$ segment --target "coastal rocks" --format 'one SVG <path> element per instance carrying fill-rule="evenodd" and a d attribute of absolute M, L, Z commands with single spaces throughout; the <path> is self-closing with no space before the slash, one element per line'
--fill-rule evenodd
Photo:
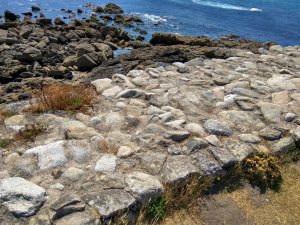
<path fill-rule="evenodd" d="M 6 206 L 10 212 L 19 217 L 27 217 L 32 215 L 36 213 L 46 200 L 46 192 L 44 189 L 33 183 L 29 182 L 22 178 L 18 177 L 13 177 L 11 178 L 7 178 L 0 181 L 0 202 Z"/>
<path fill-rule="evenodd" d="M 204 123 L 204 127 L 207 132 L 212 134 L 224 136 L 229 136 L 233 134 L 232 130 L 228 125 L 223 122 L 217 120 L 209 119 Z"/>
<path fill-rule="evenodd" d="M 5 10 L 4 14 L 4 18 L 7 20 L 12 21 L 16 21 L 19 17 L 15 14 L 12 12 L 8 10 Z"/>
<path fill-rule="evenodd" d="M 113 3 L 111 3 L 107 4 L 104 8 L 104 12 L 108 13 L 109 14 L 120 14 L 124 12 L 119 6 Z"/>

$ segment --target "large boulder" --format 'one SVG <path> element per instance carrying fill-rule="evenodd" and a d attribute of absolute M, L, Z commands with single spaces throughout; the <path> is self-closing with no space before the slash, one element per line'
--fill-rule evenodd
<path fill-rule="evenodd" d="M 120 14 L 124 12 L 121 7 L 113 3 L 111 3 L 107 4 L 104 8 L 104 12 L 110 14 Z"/>
<path fill-rule="evenodd" d="M 36 213 L 46 200 L 46 191 L 41 187 L 22 178 L 18 177 L 10 177 L 12 178 L 7 178 L 0 181 L 0 202 L 7 207 L 10 212 L 19 217 L 27 217 L 32 215 Z"/>
<path fill-rule="evenodd" d="M 8 10 L 7 9 L 4 13 L 4 18 L 7 20 L 12 21 L 16 21 L 19 17 L 19 16 Z"/>

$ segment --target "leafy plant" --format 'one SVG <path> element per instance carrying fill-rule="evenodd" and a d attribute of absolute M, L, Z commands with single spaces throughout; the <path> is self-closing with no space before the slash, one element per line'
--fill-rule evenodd
<path fill-rule="evenodd" d="M 154 220 L 159 220 L 163 218 L 165 216 L 167 207 L 167 201 L 162 197 L 154 199 L 148 204 L 150 205 L 147 207 L 146 216 Z"/>
<path fill-rule="evenodd" d="M 10 143 L 9 140 L 5 139 L 0 139 L 0 148 L 7 148 Z"/>
<path fill-rule="evenodd" d="M 242 162 L 242 166 L 243 172 L 248 180 L 250 181 L 250 183 L 257 186 L 265 189 L 266 188 L 277 189 L 279 188 L 281 183 L 282 183 L 282 178 L 280 170 L 280 168 L 275 157 L 269 154 L 265 153 L 256 153 L 258 154 L 253 154 L 248 157 Z"/>

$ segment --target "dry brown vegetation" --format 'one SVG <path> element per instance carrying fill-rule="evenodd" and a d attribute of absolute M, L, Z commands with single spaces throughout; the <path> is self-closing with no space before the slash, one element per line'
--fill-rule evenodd
<path fill-rule="evenodd" d="M 245 188 L 240 190 L 236 192 L 231 193 L 230 196 L 249 216 L 253 220 L 256 225 L 300 225 L 300 165 L 287 165 L 282 170 L 283 181 L 280 192 L 268 191 L 263 198 L 267 199 L 267 202 L 258 206 L 256 203 L 256 199 L 253 195 L 249 189 Z"/>
<path fill-rule="evenodd" d="M 76 85 L 64 84 L 52 84 L 41 87 L 43 88 L 37 89 L 32 91 L 32 95 L 35 102 L 34 102 L 30 108 L 31 111 L 38 112 L 43 112 L 61 110 L 72 112 L 80 111 L 84 111 L 90 106 L 92 102 L 95 97 L 95 91 L 93 87 L 89 85 L 80 84 Z"/>

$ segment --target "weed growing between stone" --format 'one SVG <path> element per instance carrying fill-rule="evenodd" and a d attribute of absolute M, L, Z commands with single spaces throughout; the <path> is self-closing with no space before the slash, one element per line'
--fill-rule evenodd
<path fill-rule="evenodd" d="M 171 214 L 175 211 L 188 208 L 197 203 L 198 199 L 212 186 L 213 181 L 210 177 L 205 177 L 191 176 L 188 180 L 184 182 L 180 182 L 169 184 L 164 184 L 164 192 L 162 196 L 158 198 L 151 200 L 148 205 L 145 206 L 140 209 L 136 224 L 141 225 L 149 224 L 147 225 L 159 224 L 164 220 L 166 216 Z"/>
<path fill-rule="evenodd" d="M 242 162 L 242 166 L 243 172 L 251 184 L 259 187 L 262 189 L 271 188 L 269 189 L 277 190 L 279 189 L 282 182 L 283 181 L 277 159 L 273 156 L 269 154 L 261 152 L 262 153 L 253 154 L 249 156 Z"/>
<path fill-rule="evenodd" d="M 146 215 L 147 218 L 150 218 L 156 220 L 161 220 L 166 214 L 167 206 L 167 202 L 165 198 L 163 197 L 159 197 L 161 198 L 154 199 L 152 200 L 147 208 Z"/>
<path fill-rule="evenodd" d="M 24 128 L 19 131 L 15 136 L 15 140 L 26 141 L 34 141 L 34 140 L 37 136 L 41 134 L 45 131 L 46 131 L 46 127 L 42 126 L 43 125 L 31 124 L 26 124 Z"/>
<path fill-rule="evenodd" d="M 6 139 L 0 139 L 0 148 L 7 148 L 10 143 L 10 141 Z"/>
<path fill-rule="evenodd" d="M 33 98 L 35 102 L 32 106 L 31 109 L 36 112 L 46 112 L 51 111 L 62 110 L 70 112 L 84 111 L 87 107 L 91 106 L 92 102 L 95 97 L 95 91 L 93 87 L 89 85 L 85 85 L 81 84 L 77 85 L 61 84 L 51 84 L 38 89 L 33 91 Z"/>

